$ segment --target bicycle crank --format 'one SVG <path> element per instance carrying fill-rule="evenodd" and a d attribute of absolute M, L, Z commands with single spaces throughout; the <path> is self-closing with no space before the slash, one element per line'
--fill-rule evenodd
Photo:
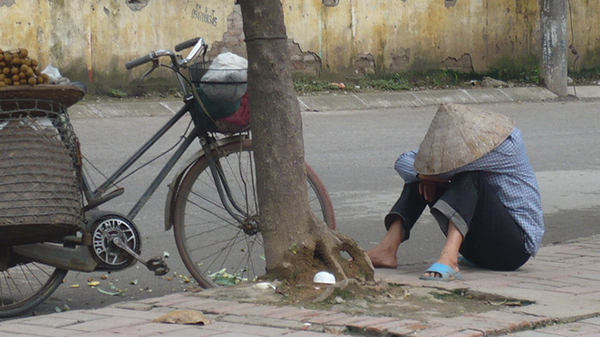
<path fill-rule="evenodd" d="M 141 240 L 137 229 L 133 222 L 120 214 L 108 213 L 101 211 L 96 212 L 92 212 L 88 215 L 93 219 L 92 226 L 90 229 L 92 241 L 89 247 L 93 257 L 97 264 L 96 270 L 105 270 L 109 271 L 120 270 L 130 267 L 137 261 L 121 247 L 117 247 L 113 242 L 114 238 L 119 238 L 132 251 L 137 252 L 141 252 Z"/>
<path fill-rule="evenodd" d="M 143 258 L 138 254 L 130 248 L 118 237 L 114 237 L 111 242 L 116 246 L 122 249 L 127 253 L 137 260 L 142 263 L 151 271 L 153 271 L 156 276 L 161 276 L 166 274 L 170 271 L 165 261 L 160 257 L 154 257 L 147 261 L 143 260 Z"/>

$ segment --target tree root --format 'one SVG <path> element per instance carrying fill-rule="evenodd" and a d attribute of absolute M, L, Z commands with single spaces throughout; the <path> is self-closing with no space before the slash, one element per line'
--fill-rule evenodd
<path fill-rule="evenodd" d="M 355 279 L 345 279 L 327 288 L 324 292 L 314 299 L 311 301 L 314 303 L 322 302 L 328 298 L 333 294 L 336 289 L 344 289 L 350 285 L 353 284 L 360 287 L 360 283 Z"/>
<path fill-rule="evenodd" d="M 343 290 L 349 287 L 353 287 L 356 289 L 366 289 L 367 292 L 385 293 L 389 290 L 387 282 L 383 281 L 383 280 L 376 283 L 372 282 L 366 285 L 362 283 L 355 279 L 346 279 L 328 287 L 318 296 L 311 301 L 313 303 L 317 303 L 325 301 L 329 298 L 334 294 L 336 290 Z"/>
<path fill-rule="evenodd" d="M 374 267 L 364 250 L 351 238 L 341 233 L 329 229 L 325 223 L 313 216 L 311 222 L 309 231 L 292 250 L 288 250 L 284 256 L 284 260 L 278 267 L 267 270 L 266 278 L 274 279 L 287 280 L 298 283 L 311 282 L 315 273 L 319 271 L 327 271 L 333 274 L 337 281 L 352 279 L 362 282 L 374 280 Z M 348 253 L 350 259 L 343 256 L 341 252 Z"/>
<path fill-rule="evenodd" d="M 337 280 L 359 279 L 371 282 L 374 278 L 374 268 L 370 260 L 363 249 L 353 239 L 346 235 L 329 229 L 324 224 L 320 224 L 318 220 L 314 220 L 316 227 L 319 232 L 316 238 L 315 255 L 319 257 L 331 273 L 335 274 Z M 350 260 L 343 258 L 340 252 L 346 252 L 350 256 Z"/>

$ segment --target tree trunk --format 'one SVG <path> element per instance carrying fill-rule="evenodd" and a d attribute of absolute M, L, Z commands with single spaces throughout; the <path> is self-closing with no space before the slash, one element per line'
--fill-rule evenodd
<path fill-rule="evenodd" d="M 554 93 L 561 97 L 567 96 L 568 78 L 568 67 L 567 63 L 568 45 L 567 21 L 568 5 L 567 0 L 542 0 L 540 9 L 542 36 L 540 79 L 541 84 Z"/>
<path fill-rule="evenodd" d="M 309 208 L 306 177 L 301 114 L 293 83 L 282 4 L 279 0 L 238 0 L 241 6 L 248 58 L 248 90 L 251 114 L 251 124 L 254 146 L 254 157 L 257 173 L 257 189 L 260 212 L 260 230 L 264 240 L 267 274 L 271 277 L 289 281 L 303 282 L 316 271 L 327 270 L 333 273 L 339 281 L 348 277 L 373 280 L 373 267 L 363 250 L 351 239 L 339 233 L 329 230 L 323 222 L 315 218 Z M 352 258 L 352 263 L 342 257 L 339 251 L 346 251 Z"/>

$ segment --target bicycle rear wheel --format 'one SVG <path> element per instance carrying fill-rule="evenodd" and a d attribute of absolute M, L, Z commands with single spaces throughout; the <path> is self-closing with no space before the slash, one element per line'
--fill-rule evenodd
<path fill-rule="evenodd" d="M 33 309 L 48 298 L 60 285 L 63 281 L 68 271 L 41 264 L 34 262 L 24 261 L 10 263 L 4 267 L 0 266 L 0 318 L 5 318 L 19 315 Z"/>
<path fill-rule="evenodd" d="M 175 216 L 173 220 L 174 233 L 177 246 L 185 266 L 201 287 L 206 288 L 235 284 L 245 280 L 252 280 L 256 277 L 264 274 L 265 268 L 263 243 L 258 224 L 258 204 L 256 196 L 255 172 L 251 139 L 225 145 L 212 153 L 222 169 L 222 175 L 227 182 L 231 191 L 230 196 L 239 207 L 238 213 L 244 217 L 241 222 L 233 218 L 224 207 L 221 201 L 206 157 L 201 158 L 191 167 L 182 181 L 175 204 Z M 332 203 L 323 184 L 312 169 L 307 164 L 307 179 L 309 194 L 309 202 L 313 213 L 321 218 L 330 228 L 335 229 L 335 221 Z"/>

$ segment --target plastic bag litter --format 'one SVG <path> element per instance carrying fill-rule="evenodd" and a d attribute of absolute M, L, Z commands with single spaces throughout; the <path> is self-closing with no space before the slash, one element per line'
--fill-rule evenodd
<path fill-rule="evenodd" d="M 61 75 L 59 69 L 51 65 L 47 65 L 42 72 L 43 74 L 47 74 L 49 78 L 49 84 L 61 84 L 63 85 L 71 83 L 69 79 Z"/>
<path fill-rule="evenodd" d="M 228 52 L 219 55 L 214 59 L 205 75 L 201 79 L 200 87 L 209 99 L 214 100 L 227 101 L 231 102 L 239 100 L 245 93 L 247 89 L 247 69 L 248 63 L 246 59 L 233 53 Z"/>

